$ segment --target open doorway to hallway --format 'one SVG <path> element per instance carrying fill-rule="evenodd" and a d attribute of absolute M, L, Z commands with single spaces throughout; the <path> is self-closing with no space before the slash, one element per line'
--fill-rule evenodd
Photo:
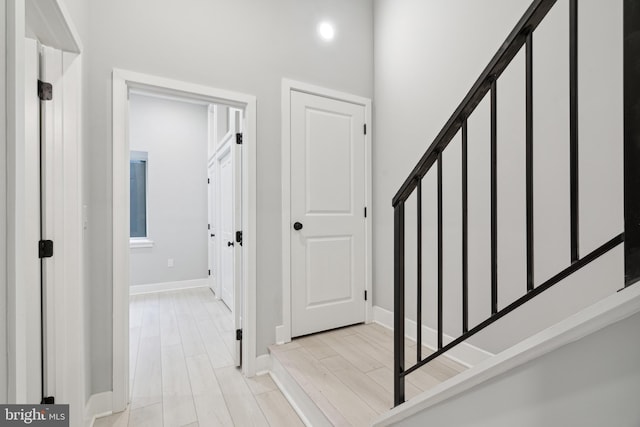
<path fill-rule="evenodd" d="M 255 97 L 132 72 L 116 70 L 113 77 L 114 139 L 114 243 L 114 366 L 114 411 L 124 410 L 136 395 L 133 359 L 134 323 L 129 321 L 129 295 L 148 295 L 177 290 L 203 290 L 229 318 L 218 333 L 227 337 L 226 345 L 234 366 L 240 366 L 242 357 L 242 374 L 253 375 L 255 356 L 255 243 Z M 202 325 L 198 328 L 195 317 L 175 314 L 175 318 L 162 319 L 166 309 L 150 315 L 151 330 L 160 334 L 164 323 L 170 344 L 172 332 L 178 332 L 182 355 L 186 355 L 191 338 L 203 339 Z M 145 334 L 144 319 L 139 331 L 141 341 Z M 232 138 L 219 138 L 230 133 Z"/>
<path fill-rule="evenodd" d="M 130 295 L 151 294 L 184 289 L 209 288 L 220 301 L 225 327 L 219 331 L 233 345 L 229 347 L 230 361 L 241 366 L 241 347 L 233 343 L 236 329 L 240 329 L 242 320 L 242 253 L 234 247 L 242 245 L 242 154 L 241 147 L 243 110 L 190 97 L 173 96 L 147 89 L 130 89 L 128 104 L 129 175 Z M 171 307 L 165 307 L 146 319 L 145 338 L 163 336 L 162 348 L 176 344 L 171 337 L 178 330 L 183 348 L 177 352 L 186 356 L 191 351 L 183 345 L 200 337 L 203 332 L 194 327 L 194 318 L 174 313 Z M 143 404 L 149 397 L 149 379 L 130 384 L 132 405 Z M 130 328 L 130 353 L 132 362 L 137 351 L 135 337 L 140 330 Z M 133 381 L 136 367 L 131 363 L 129 379 Z M 130 326 L 134 325 L 132 312 Z"/>
<path fill-rule="evenodd" d="M 241 174 L 242 158 L 240 139 L 242 134 L 242 109 L 185 98 L 175 98 L 148 91 L 132 90 L 129 97 L 129 121 L 130 281 L 130 294 L 136 294 L 208 286 L 231 312 L 243 311 L 239 303 L 241 295 L 242 275 L 234 269 L 242 263 L 242 252 L 234 250 L 236 245 L 242 245 L 242 178 Z"/>

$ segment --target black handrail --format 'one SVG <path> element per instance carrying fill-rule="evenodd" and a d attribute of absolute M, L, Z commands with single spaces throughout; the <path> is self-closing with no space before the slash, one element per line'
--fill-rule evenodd
<path fill-rule="evenodd" d="M 623 232 L 585 256 L 580 258 L 578 240 L 579 233 L 578 142 L 578 23 L 578 0 L 570 0 L 569 44 L 570 130 L 569 151 L 571 248 L 571 265 L 540 285 L 534 286 L 533 265 L 533 241 L 534 237 L 533 204 L 533 38 L 535 30 L 555 4 L 557 0 L 535 0 L 510 34 L 403 184 L 393 199 L 394 215 L 394 404 L 399 405 L 405 401 L 404 378 L 408 375 L 467 339 L 625 241 Z M 527 263 L 526 294 L 502 309 L 498 308 L 497 229 L 497 109 L 498 79 L 523 46 L 525 46 L 526 98 L 525 166 L 526 182 L 526 241 Z M 491 316 L 469 330 L 468 307 L 468 267 L 467 130 L 467 119 L 488 93 L 490 97 L 491 148 Z M 417 259 L 417 363 L 405 370 L 405 350 L 404 346 L 405 326 L 405 203 L 415 190 L 418 198 L 417 219 L 418 232 L 417 253 L 422 255 L 422 178 L 437 163 L 437 263 L 438 267 L 437 292 L 437 350 L 425 358 L 422 357 L 422 276 L 421 255 Z M 443 339 L 443 239 L 442 187 L 443 152 L 454 137 L 461 130 L 462 145 L 462 335 L 445 345 Z"/>

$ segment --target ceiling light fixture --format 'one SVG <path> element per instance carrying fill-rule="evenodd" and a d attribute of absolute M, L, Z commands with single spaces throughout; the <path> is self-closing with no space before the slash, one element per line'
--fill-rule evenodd
<path fill-rule="evenodd" d="M 327 21 L 323 21 L 325 22 L 321 22 L 318 26 L 318 32 L 321 38 L 326 41 L 330 41 L 334 39 L 335 35 L 335 29 L 333 25 L 329 22 Z"/>

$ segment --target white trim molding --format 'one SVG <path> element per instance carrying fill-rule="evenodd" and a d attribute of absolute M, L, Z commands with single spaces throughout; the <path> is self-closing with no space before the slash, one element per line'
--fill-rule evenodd
<path fill-rule="evenodd" d="M 94 424 L 97 418 L 108 416 L 112 414 L 112 392 L 108 391 L 91 395 L 86 403 L 84 413 L 84 425 L 88 427 L 92 427 Z"/>
<path fill-rule="evenodd" d="M 291 148 L 290 121 L 290 95 L 292 91 L 296 91 L 361 105 L 365 108 L 365 121 L 367 128 L 365 139 L 365 205 L 367 209 L 365 240 L 365 290 L 369 294 L 365 306 L 365 322 L 369 323 L 373 320 L 372 269 L 372 232 L 373 228 L 372 191 L 372 101 L 367 98 L 289 79 L 283 79 L 281 89 L 281 129 L 282 145 L 281 149 L 282 213 L 282 324 L 277 326 L 275 330 L 277 344 L 285 343 L 291 341 L 292 336 L 291 313 L 291 281 L 290 266 L 291 250 L 290 243 L 291 221 L 290 213 L 291 173 L 291 163 L 290 152 Z"/>
<path fill-rule="evenodd" d="M 261 375 L 269 373 L 272 369 L 272 365 L 271 358 L 270 354 L 264 354 L 256 357 L 256 375 Z"/>
<path fill-rule="evenodd" d="M 146 238 L 130 238 L 129 245 L 130 249 L 148 248 L 152 248 L 154 245 L 154 241 L 150 239 Z"/>
<path fill-rule="evenodd" d="M 25 6 L 31 29 L 39 41 L 45 45 L 53 47 L 71 53 L 81 53 L 82 49 L 82 43 L 77 30 L 62 0 L 41 1 L 33 0 L 25 0 Z"/>
<path fill-rule="evenodd" d="M 165 292 L 204 287 L 209 287 L 209 278 L 202 278 L 198 279 L 179 281 L 165 282 L 150 284 L 134 285 L 130 286 L 130 295 L 137 295 L 150 293 Z"/>
<path fill-rule="evenodd" d="M 118 412 L 126 409 L 129 393 L 129 356 L 128 351 L 129 318 L 129 211 L 128 188 L 129 172 L 128 163 L 129 153 L 128 128 L 128 91 L 133 88 L 147 90 L 168 95 L 227 105 L 244 110 L 244 125 L 243 154 L 244 166 L 242 172 L 243 237 L 244 243 L 242 248 L 244 289 L 242 302 L 243 312 L 242 371 L 245 376 L 255 375 L 256 355 L 256 174 L 257 169 L 256 150 L 256 100 L 254 96 L 126 70 L 113 69 L 113 110 L 112 114 L 113 150 L 112 176 L 113 182 L 113 239 L 112 243 L 113 271 L 113 411 Z"/>
<path fill-rule="evenodd" d="M 458 345 L 447 352 L 446 355 L 449 359 L 453 360 L 467 367 L 472 367 L 493 356 L 493 354 L 470 344 L 466 342 L 463 342 Z M 393 312 L 387 310 L 378 306 L 374 306 L 374 322 L 375 322 L 389 329 L 393 330 Z M 437 331 L 422 324 L 422 335 L 423 345 L 433 349 L 437 349 Z M 417 338 L 417 325 L 415 321 L 406 318 L 405 323 L 405 337 L 415 342 Z M 454 337 L 444 334 L 443 339 L 445 343 L 453 341 Z"/>

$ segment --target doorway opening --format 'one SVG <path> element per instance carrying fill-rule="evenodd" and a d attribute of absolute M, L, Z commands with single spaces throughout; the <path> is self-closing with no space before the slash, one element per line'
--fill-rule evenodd
<path fill-rule="evenodd" d="M 174 322 L 182 315 L 182 334 L 195 335 L 205 341 L 197 344 L 204 348 L 212 335 L 196 327 L 194 310 L 219 322 L 233 339 L 226 343 L 235 363 L 247 377 L 255 374 L 255 118 L 255 97 L 127 71 L 115 70 L 113 76 L 113 189 L 114 193 L 113 230 L 114 326 L 113 411 L 124 410 L 131 396 L 134 356 L 130 358 L 129 343 L 136 345 L 136 333 L 145 332 L 142 328 L 130 335 L 130 327 L 140 320 L 141 312 L 135 308 L 147 305 L 161 312 L 163 306 L 172 308 Z M 195 310 L 181 303 L 193 296 L 207 297 L 206 306 L 195 300 Z M 156 292 L 189 288 L 183 292 L 159 293 Z M 129 294 L 144 294 L 131 297 L 131 320 L 129 316 Z M 169 318 L 168 331 L 173 327 Z"/>

